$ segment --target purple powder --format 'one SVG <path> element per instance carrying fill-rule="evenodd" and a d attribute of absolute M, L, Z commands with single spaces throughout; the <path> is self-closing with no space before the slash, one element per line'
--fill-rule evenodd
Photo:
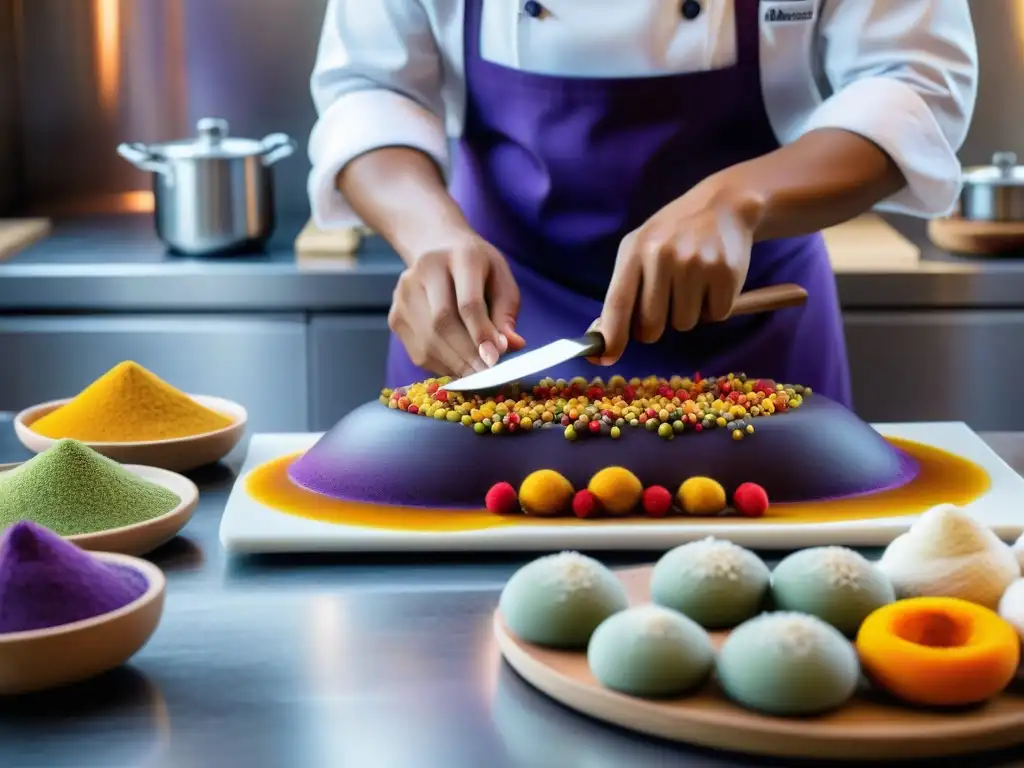
<path fill-rule="evenodd" d="M 28 521 L 23 521 L 10 526 L 0 541 L 0 634 L 51 628 L 97 616 L 117 610 L 141 597 L 148 590 L 148 581 L 142 573 L 130 567 L 107 564 L 45 528 Z"/>

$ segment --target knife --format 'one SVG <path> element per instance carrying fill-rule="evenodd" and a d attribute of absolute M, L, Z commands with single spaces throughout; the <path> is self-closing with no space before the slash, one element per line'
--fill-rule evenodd
<path fill-rule="evenodd" d="M 536 349 L 517 354 L 484 371 L 478 372 L 445 385 L 441 389 L 454 392 L 473 392 L 491 390 L 515 382 L 527 380 L 539 373 L 575 358 L 599 356 L 604 352 L 605 343 L 602 335 L 595 331 L 578 338 L 558 340 Z M 738 296 L 728 317 L 763 313 L 803 305 L 807 299 L 807 291 L 801 286 L 794 284 L 780 284 L 746 292 Z"/>

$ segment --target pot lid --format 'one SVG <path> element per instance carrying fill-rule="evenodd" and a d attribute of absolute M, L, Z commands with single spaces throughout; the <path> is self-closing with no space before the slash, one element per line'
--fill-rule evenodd
<path fill-rule="evenodd" d="M 991 165 L 965 168 L 963 172 L 963 182 L 970 184 L 985 184 L 1007 186 L 1024 186 L 1024 166 L 1017 165 L 1018 159 L 1014 152 L 997 152 L 993 156 Z"/>
<path fill-rule="evenodd" d="M 199 158 L 222 159 L 249 157 L 263 154 L 268 150 L 263 141 L 229 136 L 229 126 L 227 121 L 219 118 L 203 118 L 197 122 L 197 137 L 150 145 L 148 149 L 156 156 L 176 159 Z"/>

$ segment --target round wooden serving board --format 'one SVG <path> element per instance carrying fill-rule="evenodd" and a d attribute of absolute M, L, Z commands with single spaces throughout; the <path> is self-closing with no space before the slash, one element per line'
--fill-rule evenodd
<path fill-rule="evenodd" d="M 993 222 L 964 220 L 956 217 L 932 219 L 928 225 L 929 238 L 937 246 L 954 253 L 981 256 L 1013 255 L 1024 254 L 1024 222 Z"/>
<path fill-rule="evenodd" d="M 900 759 L 931 758 L 1003 748 L 1024 742 L 1024 694 L 1008 692 L 982 707 L 942 712 L 906 708 L 866 689 L 842 710 L 824 716 L 803 719 L 770 717 L 745 710 L 729 701 L 713 682 L 689 697 L 663 701 L 640 699 L 602 688 L 590 672 L 585 654 L 546 649 L 523 642 L 512 636 L 496 610 L 494 617 L 494 630 L 501 653 L 513 669 L 533 686 L 573 710 L 633 731 L 699 746 L 776 757 L 828 759 Z M 619 571 L 633 605 L 649 602 L 650 567 Z M 718 646 L 724 641 L 725 633 L 712 636 Z"/>

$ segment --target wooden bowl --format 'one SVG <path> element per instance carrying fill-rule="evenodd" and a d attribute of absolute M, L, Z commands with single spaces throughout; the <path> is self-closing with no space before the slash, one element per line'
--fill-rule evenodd
<path fill-rule="evenodd" d="M 63 537 L 83 549 L 94 552 L 113 553 L 128 556 L 139 556 L 147 554 L 174 538 L 188 523 L 198 503 L 199 493 L 197 487 L 191 480 L 168 470 L 147 466 L 125 465 L 125 469 L 176 494 L 181 500 L 178 506 L 164 514 L 143 522 L 91 533 L 74 535 Z M 20 463 L 0 464 L 0 473 L 17 467 Z"/>
<path fill-rule="evenodd" d="M 52 628 L 4 634 L 0 634 L 0 695 L 32 693 L 82 681 L 118 667 L 128 661 L 149 639 L 158 625 L 162 614 L 166 581 L 161 569 L 146 561 L 118 554 L 98 553 L 97 557 L 108 563 L 131 567 L 142 573 L 148 581 L 148 588 L 142 596 L 123 608 L 91 618 Z"/>
<path fill-rule="evenodd" d="M 225 457 L 239 442 L 244 434 L 247 421 L 247 410 L 242 406 L 229 400 L 206 395 L 189 395 L 198 403 L 232 419 L 232 424 L 219 430 L 194 436 L 153 441 L 125 442 L 81 442 L 101 454 L 124 464 L 136 464 L 182 472 L 215 463 Z M 48 449 L 57 441 L 34 432 L 30 427 L 34 422 L 70 401 L 70 398 L 43 403 L 17 413 L 14 422 L 15 432 L 20 442 L 31 452 L 40 453 Z"/>

